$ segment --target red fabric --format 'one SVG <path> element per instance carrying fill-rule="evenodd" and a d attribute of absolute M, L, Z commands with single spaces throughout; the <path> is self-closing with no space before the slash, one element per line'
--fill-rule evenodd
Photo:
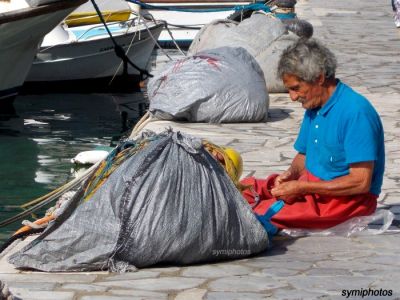
<path fill-rule="evenodd" d="M 370 193 L 348 196 L 325 196 L 317 194 L 304 195 L 299 199 L 292 203 L 285 203 L 284 207 L 271 219 L 271 223 L 281 229 L 288 228 L 325 229 L 336 225 L 354 217 L 370 215 L 375 212 L 377 204 L 377 196 Z M 266 179 L 256 179 L 252 176 L 241 180 L 241 184 L 253 187 L 245 190 L 242 194 L 249 204 L 253 206 L 253 211 L 259 215 L 263 215 L 276 200 L 271 196 L 270 191 L 273 185 L 272 183 L 277 175 L 273 174 Z M 321 180 L 307 171 L 297 180 L 316 182 Z M 259 202 L 255 207 L 255 193 L 259 194 Z"/>

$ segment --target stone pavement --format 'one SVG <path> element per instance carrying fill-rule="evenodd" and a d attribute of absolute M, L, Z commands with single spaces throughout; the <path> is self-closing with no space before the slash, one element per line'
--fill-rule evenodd
<path fill-rule="evenodd" d="M 18 271 L 6 263 L 6 257 L 0 258 L 0 280 L 6 282 L 14 294 L 24 299 L 70 299 L 91 300 L 114 299 L 299 299 L 345 299 L 351 291 L 350 299 L 400 299 L 400 242 L 399 228 L 393 227 L 389 233 L 377 236 L 341 237 L 309 237 L 294 239 L 279 237 L 275 240 L 272 249 L 261 255 L 251 258 L 214 264 L 180 267 L 150 268 L 127 274 L 112 274 L 104 272 L 53 274 Z M 380 207 L 392 210 L 400 220 L 400 132 L 399 128 L 400 76 L 400 33 L 394 25 L 389 1 L 355 0 L 350 1 L 340 0 L 333 1 L 299 0 L 297 6 L 298 15 L 314 24 L 315 36 L 325 42 L 337 55 L 339 62 L 338 77 L 369 98 L 381 115 L 385 129 L 387 164 L 382 194 L 379 200 Z M 220 125 L 177 123 L 161 121 L 149 123 L 146 128 L 160 131 L 166 126 L 209 139 L 213 142 L 232 146 L 243 154 L 245 174 L 260 177 L 286 169 L 295 153 L 292 147 L 304 110 L 297 104 L 291 102 L 286 94 L 273 94 L 271 99 L 268 122 L 255 124 L 228 124 Z"/>

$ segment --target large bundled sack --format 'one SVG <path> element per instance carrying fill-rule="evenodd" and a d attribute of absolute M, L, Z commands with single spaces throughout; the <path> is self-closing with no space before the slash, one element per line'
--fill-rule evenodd
<path fill-rule="evenodd" d="M 255 57 L 258 62 L 263 70 L 267 88 L 270 93 L 282 93 L 287 92 L 287 90 L 283 83 L 283 81 L 278 77 L 277 72 L 279 60 L 282 53 L 288 46 L 294 43 L 298 40 L 298 36 L 290 32 L 283 35 L 278 38 L 272 43 L 262 51 L 258 53 Z"/>
<path fill-rule="evenodd" d="M 211 49 L 222 47 L 243 47 L 252 55 L 262 69 L 268 92 L 285 92 L 286 90 L 282 82 L 277 76 L 277 67 L 280 56 L 284 49 L 298 40 L 300 36 L 308 38 L 312 36 L 312 25 L 305 21 L 295 19 L 283 21 L 269 14 L 255 13 L 250 18 L 246 19 L 239 23 L 231 21 L 221 20 L 217 20 L 203 27 L 196 36 L 189 49 L 189 55 L 195 55 L 199 52 L 208 51 Z"/>
<path fill-rule="evenodd" d="M 148 87 L 148 94 L 150 102 L 149 112 L 159 119 L 174 120 L 182 120 L 192 122 L 224 123 L 233 122 L 258 122 L 267 119 L 269 100 L 262 71 L 252 56 L 243 48 L 222 47 L 217 49 L 207 50 L 177 61 L 167 64 L 161 72 L 149 80 Z"/>
<path fill-rule="evenodd" d="M 9 261 L 17 267 L 32 268 L 44 271 L 85 271 L 105 269 L 116 271 L 123 271 L 133 267 L 144 267 L 159 263 L 187 264 L 239 258 L 260 252 L 266 249 L 269 244 L 268 235 L 236 187 L 222 167 L 207 151 L 200 140 L 185 135 L 178 132 L 167 131 L 157 135 L 153 133 L 134 141 L 124 143 L 105 160 L 96 172 L 75 195 L 64 211 L 46 230 L 43 234 L 24 248 L 10 257 Z"/>

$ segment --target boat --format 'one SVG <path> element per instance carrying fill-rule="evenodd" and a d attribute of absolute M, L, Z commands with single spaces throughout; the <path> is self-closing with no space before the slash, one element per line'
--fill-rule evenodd
<path fill-rule="evenodd" d="M 121 0 L 95 0 L 95 2 L 101 12 L 103 17 L 106 22 L 127 21 L 131 16 L 131 8 L 128 2 Z M 90 1 L 76 8 L 65 20 L 65 23 L 70 27 L 76 26 L 89 25 L 100 24 L 101 21 L 91 1 Z"/>
<path fill-rule="evenodd" d="M 133 3 L 138 7 L 137 13 L 147 18 L 153 18 L 157 20 L 164 20 L 167 25 L 160 35 L 159 40 L 160 45 L 167 47 L 172 47 L 175 43 L 185 48 L 189 46 L 200 29 L 205 25 L 210 23 L 215 20 L 224 19 L 230 19 L 234 21 L 240 21 L 244 18 L 249 16 L 253 11 L 260 10 L 267 12 L 274 12 L 275 14 L 284 15 L 288 17 L 295 17 L 294 10 L 295 0 L 276 0 L 274 1 L 244 0 L 156 0 L 126 0 Z"/>
<path fill-rule="evenodd" d="M 24 92 L 35 93 L 39 91 L 53 92 L 85 92 L 130 91 L 138 89 L 138 83 L 142 78 L 139 70 L 145 71 L 154 46 L 163 28 L 163 24 L 159 22 L 146 21 L 133 18 L 125 21 L 108 22 L 107 26 L 111 33 L 115 42 L 123 48 L 127 56 L 139 69 L 136 69 L 129 64 L 125 66 L 121 59 L 115 54 L 113 42 L 103 24 L 93 24 L 97 20 L 86 22 L 90 25 L 69 26 L 65 23 L 61 24 L 46 36 L 34 60 L 24 86 Z M 79 22 L 76 18 L 75 23 Z"/>
<path fill-rule="evenodd" d="M 26 78 L 39 45 L 44 36 L 49 32 L 60 22 L 77 7 L 87 1 L 87 0 L 15 0 L 1 0 L 0 5 L 0 105 L 10 105 L 15 97 Z"/>

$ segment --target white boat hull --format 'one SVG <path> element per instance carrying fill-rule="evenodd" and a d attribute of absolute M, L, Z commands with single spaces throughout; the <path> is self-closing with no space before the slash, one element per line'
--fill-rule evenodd
<path fill-rule="evenodd" d="M 112 41 L 106 36 L 100 39 L 95 39 L 64 44 L 59 44 L 47 49 L 43 48 L 38 54 L 27 77 L 27 82 L 48 82 L 78 80 L 88 79 L 105 78 L 123 74 L 123 68 L 121 59 L 116 56 Z M 114 36 L 117 43 L 124 48 L 125 51 L 129 50 L 127 54 L 131 61 L 141 69 L 145 69 L 155 43 L 147 31 L 143 26 L 140 32 L 131 31 L 125 35 Z M 154 38 L 157 39 L 162 29 L 162 25 L 159 24 L 150 28 Z M 139 75 L 139 71 L 128 65 L 128 74 Z"/>
<path fill-rule="evenodd" d="M 214 13 L 200 13 L 196 14 L 192 13 L 188 13 L 163 11 L 153 11 L 151 12 L 155 19 L 160 20 L 164 20 L 171 24 L 182 26 L 186 27 L 181 27 L 169 25 L 169 29 L 174 39 L 180 44 L 189 42 L 193 41 L 200 28 L 214 20 L 225 19 L 235 11 L 231 11 L 227 11 Z M 169 32 L 166 29 L 161 32 L 159 39 L 160 42 L 169 42 L 173 40 Z"/>
<path fill-rule="evenodd" d="M 47 13 L 25 18 L 17 18 L 0 16 L 0 103 L 5 99 L 11 98 L 17 94 L 20 87 L 22 86 L 31 67 L 34 57 L 38 50 L 38 46 L 43 37 L 50 31 L 74 9 L 78 4 L 77 5 L 56 11 L 48 11 Z"/>
<path fill-rule="evenodd" d="M 170 24 L 169 28 L 174 40 L 180 44 L 190 44 L 200 29 L 203 26 L 215 20 L 221 19 L 225 19 L 235 12 L 235 10 L 220 11 L 212 12 L 188 12 L 157 9 L 143 9 L 141 13 L 144 15 L 150 14 L 157 20 L 163 20 Z M 171 3 L 167 4 L 163 3 L 151 3 L 151 5 L 163 7 L 168 6 L 173 6 L 179 9 L 189 9 L 194 10 L 209 9 L 230 8 L 236 6 L 241 6 L 250 4 L 254 1 L 250 1 L 246 2 L 227 2 L 223 3 L 219 2 L 209 3 Z M 159 39 L 160 43 L 168 43 L 172 41 L 171 35 L 166 29 L 161 32 Z"/>

